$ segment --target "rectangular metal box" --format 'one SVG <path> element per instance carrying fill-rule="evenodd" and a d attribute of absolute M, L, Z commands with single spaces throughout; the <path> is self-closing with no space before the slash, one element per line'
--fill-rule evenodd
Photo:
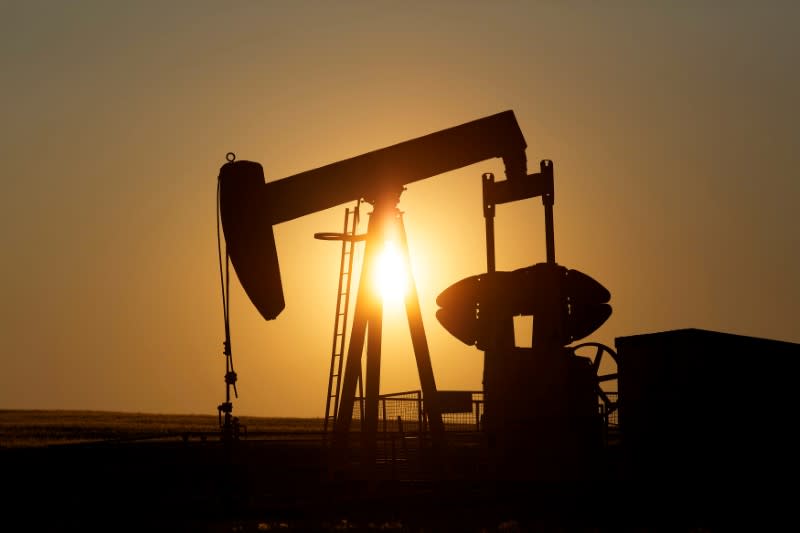
<path fill-rule="evenodd" d="M 796 371 L 800 354 L 800 344 L 697 329 L 684 329 L 615 338 L 618 355 L 619 422 L 624 453 L 631 477 L 645 480 L 717 485 L 755 479 L 770 479 L 797 468 L 795 438 L 800 380 Z"/>

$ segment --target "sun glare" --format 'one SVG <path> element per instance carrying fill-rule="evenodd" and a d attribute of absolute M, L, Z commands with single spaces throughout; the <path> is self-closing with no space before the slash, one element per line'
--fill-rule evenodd
<path fill-rule="evenodd" d="M 375 278 L 375 282 L 377 289 L 385 302 L 400 302 L 404 300 L 408 287 L 408 277 L 404 259 L 397 246 L 393 241 L 387 241 L 378 258 Z"/>

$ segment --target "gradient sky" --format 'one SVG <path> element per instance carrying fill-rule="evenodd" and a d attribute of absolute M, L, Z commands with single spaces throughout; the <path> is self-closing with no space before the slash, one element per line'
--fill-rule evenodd
<path fill-rule="evenodd" d="M 263 164 L 269 181 L 512 108 L 527 139 L 531 170 L 545 157 L 555 162 L 556 261 L 594 276 L 612 292 L 613 317 L 589 339 L 613 345 L 615 337 L 688 327 L 799 342 L 800 238 L 796 216 L 800 179 L 800 54 L 796 34 L 800 7 L 790 2 L 662 2 L 642 8 L 638 2 L 450 2 L 115 1 L 4 1 L 0 21 L 2 213 L 2 362 L 0 368 L 0 408 L 54 408 L 214 414 L 224 395 L 223 325 L 215 234 L 215 186 L 226 151 Z M 277 321 L 264 322 L 233 279 L 232 336 L 240 396 L 234 414 L 277 416 L 323 416 L 339 261 L 339 245 L 312 239 L 316 231 L 340 231 L 345 205 L 275 227 L 287 306 Z M 480 389 L 482 356 L 448 335 L 435 320 L 435 296 L 454 281 L 486 270 L 479 176 L 488 170 L 503 175 L 497 159 L 410 185 L 401 199 L 437 384 L 442 389 Z M 538 200 L 497 208 L 498 268 L 508 270 L 544 260 L 542 209 Z M 382 392 L 419 388 L 403 312 L 387 312 Z M 744 364 L 763 364 L 755 353 Z"/>

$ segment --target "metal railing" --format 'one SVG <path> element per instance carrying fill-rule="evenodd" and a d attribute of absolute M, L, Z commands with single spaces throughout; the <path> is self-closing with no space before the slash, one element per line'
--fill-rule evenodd
<path fill-rule="evenodd" d="M 378 423 L 379 431 L 386 433 L 402 432 L 406 434 L 427 433 L 427 418 L 421 391 L 417 390 L 380 395 L 378 409 L 379 418 Z M 443 409 L 442 418 L 446 431 L 479 431 L 481 427 L 481 417 L 483 413 L 483 393 L 476 391 L 458 391 L 462 395 L 469 395 L 468 405 L 454 410 Z M 364 398 L 357 397 L 353 412 L 353 424 L 357 427 L 360 423 L 360 414 L 365 411 L 361 408 Z"/>
<path fill-rule="evenodd" d="M 427 420 L 421 391 L 417 390 L 380 395 L 378 409 L 378 429 L 384 433 L 393 433 L 418 434 L 427 432 Z M 463 402 L 460 408 L 452 409 L 443 408 L 442 417 L 446 431 L 461 432 L 480 431 L 482 427 L 482 418 L 484 411 L 484 393 L 479 391 L 458 391 L 458 395 L 470 395 L 468 405 Z M 618 409 L 607 413 L 601 402 L 598 407 L 608 429 L 618 429 Z M 364 410 L 364 398 L 356 397 L 353 412 L 353 428 L 360 428 L 360 417 Z M 618 398 L 617 392 L 606 392 L 607 396 L 615 403 Z"/>

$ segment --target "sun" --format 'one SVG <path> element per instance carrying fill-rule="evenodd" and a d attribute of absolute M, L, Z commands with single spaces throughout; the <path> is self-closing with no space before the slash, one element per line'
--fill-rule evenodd
<path fill-rule="evenodd" d="M 408 274 L 404 258 L 394 241 L 387 241 L 378 256 L 374 281 L 377 290 L 385 302 L 391 302 L 395 303 L 404 301 L 408 287 Z"/>

